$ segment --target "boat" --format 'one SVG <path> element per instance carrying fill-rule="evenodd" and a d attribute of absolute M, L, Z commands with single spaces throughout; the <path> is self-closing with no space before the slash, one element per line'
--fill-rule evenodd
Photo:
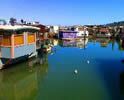
<path fill-rule="evenodd" d="M 99 30 L 100 32 L 96 34 L 96 38 L 110 38 L 111 36 L 111 34 L 108 28 L 102 28 Z"/>
<path fill-rule="evenodd" d="M 79 38 L 85 38 L 89 36 L 89 32 L 87 28 L 88 27 L 78 27 L 74 30 L 77 31 L 77 38 L 81 39 Z"/>
<path fill-rule="evenodd" d="M 0 25 L 0 35 L 2 36 L 1 43 L 1 54 L 0 65 L 0 69 L 6 68 L 4 67 L 7 65 L 13 64 L 25 59 L 28 59 L 37 55 L 36 48 L 36 33 L 38 33 L 40 29 L 36 27 L 23 25 L 13 25 L 15 26 L 9 25 Z"/>
<path fill-rule="evenodd" d="M 59 39 L 66 40 L 72 40 L 77 38 L 77 33 L 79 32 L 68 30 L 62 30 L 64 31 L 60 31 L 59 34 Z"/>
<path fill-rule="evenodd" d="M 84 31 L 79 31 L 77 34 L 77 38 L 81 39 L 80 38 L 88 37 L 89 36 L 89 32 L 86 30 L 82 30 Z"/>
<path fill-rule="evenodd" d="M 77 31 L 67 30 L 63 30 L 65 31 L 60 31 L 59 34 L 59 39 L 72 41 L 76 39 L 77 40 L 83 39 L 89 36 L 89 32 L 87 30 L 83 31 Z"/>

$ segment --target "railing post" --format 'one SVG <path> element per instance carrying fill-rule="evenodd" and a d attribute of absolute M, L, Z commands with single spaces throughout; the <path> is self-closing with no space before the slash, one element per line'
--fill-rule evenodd
<path fill-rule="evenodd" d="M 11 37 L 11 58 L 14 58 L 14 34 L 12 34 Z"/>

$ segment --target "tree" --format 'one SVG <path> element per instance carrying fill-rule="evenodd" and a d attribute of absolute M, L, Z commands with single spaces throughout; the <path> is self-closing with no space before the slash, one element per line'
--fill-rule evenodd
<path fill-rule="evenodd" d="M 17 22 L 18 21 L 14 18 L 10 18 L 9 24 L 10 23 L 13 27 Z"/>
<path fill-rule="evenodd" d="M 7 23 L 4 19 L 0 19 L 0 25 L 6 25 Z"/>
<path fill-rule="evenodd" d="M 24 20 L 22 18 L 21 20 L 21 24 L 24 24 Z"/>

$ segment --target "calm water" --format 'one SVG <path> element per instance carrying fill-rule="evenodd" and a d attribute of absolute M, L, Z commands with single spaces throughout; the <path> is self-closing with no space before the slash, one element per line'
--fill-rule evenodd
<path fill-rule="evenodd" d="M 103 39 L 87 39 L 84 41 L 79 41 L 77 42 L 73 41 L 69 42 L 65 41 L 60 41 L 58 45 L 56 45 L 58 41 L 54 41 L 55 46 L 52 50 L 52 52 L 48 54 L 40 55 L 38 58 L 27 61 L 20 64 L 15 65 L 12 67 L 1 71 L 0 74 L 0 100 L 124 100 L 124 66 L 123 59 L 124 61 L 123 41 L 120 41 L 116 42 L 115 40 Z M 78 72 L 76 75 L 74 72 L 76 69 Z"/>

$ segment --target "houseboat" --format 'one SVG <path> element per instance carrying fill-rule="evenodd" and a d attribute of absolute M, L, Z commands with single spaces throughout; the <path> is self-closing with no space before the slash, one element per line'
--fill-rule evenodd
<path fill-rule="evenodd" d="M 65 31 L 60 31 L 59 34 L 59 39 L 68 40 L 72 40 L 77 38 L 77 33 L 79 32 L 68 30 L 63 30 Z"/>
<path fill-rule="evenodd" d="M 108 28 L 100 28 L 99 33 L 96 34 L 96 37 L 99 38 L 110 38 L 111 36 L 111 35 Z"/>
<path fill-rule="evenodd" d="M 88 32 L 87 28 L 83 27 L 78 27 L 74 30 L 78 32 L 77 34 L 77 38 L 81 38 L 88 37 L 89 36 L 89 32 Z"/>
<path fill-rule="evenodd" d="M 81 38 L 85 38 L 89 36 L 89 32 L 86 30 L 82 30 L 78 31 L 76 30 L 74 31 L 70 30 L 66 30 L 64 31 L 60 31 L 59 33 L 59 37 L 60 39 L 69 40 L 74 40 L 72 39 L 80 40 Z"/>
<path fill-rule="evenodd" d="M 0 34 L 2 38 L 1 41 L 1 54 L 0 65 L 0 69 L 4 68 L 7 65 L 9 65 L 17 62 L 26 58 L 26 59 L 37 55 L 36 48 L 36 33 L 38 33 L 40 29 L 36 27 L 20 25 L 10 26 L 12 25 L 0 25 Z"/>

